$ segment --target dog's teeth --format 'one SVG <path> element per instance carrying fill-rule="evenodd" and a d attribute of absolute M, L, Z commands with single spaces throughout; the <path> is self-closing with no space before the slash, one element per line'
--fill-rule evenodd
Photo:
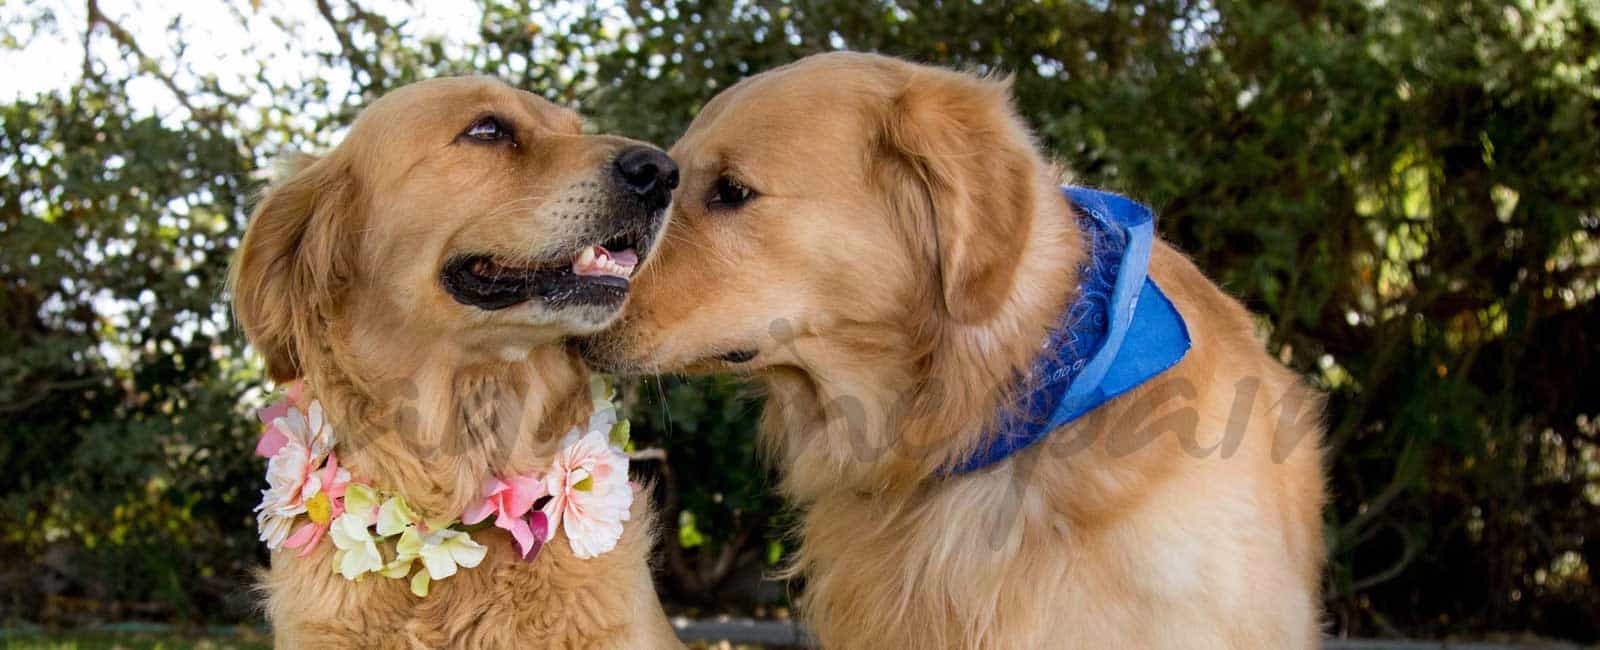
<path fill-rule="evenodd" d="M 580 251 L 573 261 L 573 271 L 580 275 L 605 275 L 624 278 L 630 277 L 633 269 L 632 265 L 625 266 L 615 260 L 609 252 L 598 246 L 589 246 Z"/>
<path fill-rule="evenodd" d="M 608 259 L 603 262 L 603 267 L 604 271 L 611 275 L 624 278 L 631 276 L 631 269 Z"/>

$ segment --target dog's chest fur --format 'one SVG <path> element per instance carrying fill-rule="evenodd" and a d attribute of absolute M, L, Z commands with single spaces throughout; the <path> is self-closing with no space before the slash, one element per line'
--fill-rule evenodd
<path fill-rule="evenodd" d="M 1314 414 L 1310 432 L 1284 431 L 1278 407 L 1295 403 L 1319 413 L 1320 401 L 1290 373 L 1260 351 L 1244 311 L 1169 250 L 1157 249 L 1164 284 L 1192 303 L 1185 314 L 1201 334 L 1192 355 L 1153 384 L 1110 403 L 1019 454 L 984 471 L 874 490 L 871 482 L 837 480 L 852 473 L 818 468 L 863 465 L 815 392 L 775 385 L 763 434 L 786 445 L 784 489 L 803 506 L 802 544 L 793 569 L 807 580 L 800 611 L 826 648 L 1310 648 L 1317 644 L 1320 570 L 1320 449 Z M 1234 386 L 1247 377 L 1259 382 L 1261 392 L 1231 456 L 1195 457 L 1184 445 L 1213 445 L 1233 427 Z M 888 406 L 867 402 L 860 411 L 885 415 L 883 430 L 905 429 Z M 1275 456 L 1286 436 L 1299 443 L 1287 457 Z M 898 451 L 879 446 L 879 469 Z M 836 454 L 829 465 L 806 465 L 827 453 Z M 1181 432 L 1162 427 L 1192 421 Z"/>

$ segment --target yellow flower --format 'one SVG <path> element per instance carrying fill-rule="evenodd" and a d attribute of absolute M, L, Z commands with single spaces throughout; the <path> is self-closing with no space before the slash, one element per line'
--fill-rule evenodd
<path fill-rule="evenodd" d="M 314 523 L 321 525 L 329 523 L 332 512 L 332 503 L 330 498 L 324 490 L 305 502 L 307 515 Z"/>

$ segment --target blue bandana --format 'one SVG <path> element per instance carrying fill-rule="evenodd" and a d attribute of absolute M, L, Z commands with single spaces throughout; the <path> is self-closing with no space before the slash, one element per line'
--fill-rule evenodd
<path fill-rule="evenodd" d="M 1154 217 L 1148 208 L 1119 195 L 1078 187 L 1062 188 L 1075 209 L 1088 249 L 1088 260 L 1081 269 L 1078 295 L 1047 342 L 1045 351 L 1024 379 L 1029 388 L 1001 416 L 987 443 L 950 473 L 963 474 L 989 466 L 1045 438 L 1052 431 L 1075 420 L 1105 402 L 1141 384 L 1175 365 L 1190 348 L 1190 336 L 1180 313 L 1147 274 L 1154 234 Z"/>

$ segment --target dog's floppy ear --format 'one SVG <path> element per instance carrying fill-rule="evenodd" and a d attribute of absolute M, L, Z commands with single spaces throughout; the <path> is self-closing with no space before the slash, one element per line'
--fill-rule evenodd
<path fill-rule="evenodd" d="M 906 77 L 903 89 L 893 96 L 882 121 L 883 150 L 902 165 L 901 184 L 912 183 L 924 196 L 902 198 L 900 205 L 919 205 L 931 214 L 922 216 L 934 245 L 945 308 L 957 322 L 979 323 L 993 316 L 1012 290 L 1017 253 L 1028 232 L 1034 207 L 1034 187 L 1039 161 L 1031 136 L 1012 107 L 1009 80 L 989 79 L 942 69 L 917 67 Z"/>
<path fill-rule="evenodd" d="M 269 188 L 255 209 L 230 271 L 229 284 L 232 294 L 235 319 L 250 342 L 264 357 L 269 378 L 278 383 L 302 377 L 309 345 L 313 345 L 337 295 L 352 275 L 354 248 L 346 233 L 353 232 L 353 182 L 346 166 L 331 158 L 301 156 L 284 166 L 283 179 Z"/>

